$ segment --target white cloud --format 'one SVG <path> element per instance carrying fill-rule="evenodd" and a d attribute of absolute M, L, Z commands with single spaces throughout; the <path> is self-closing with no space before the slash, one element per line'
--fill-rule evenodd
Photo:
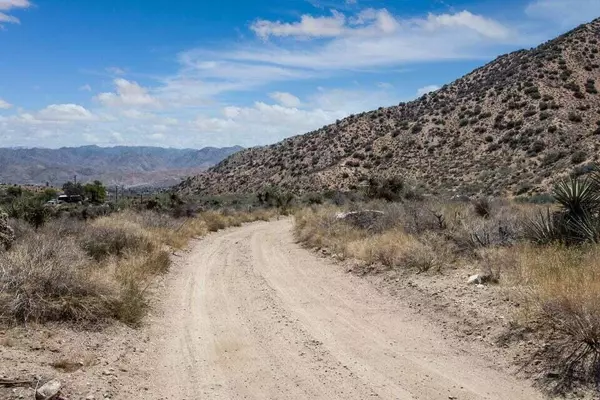
<path fill-rule="evenodd" d="M 27 0 L 0 0 L 0 11 L 9 11 L 15 9 L 22 9 L 30 7 L 31 3 Z M 0 12 L 0 31 L 3 26 L 2 23 L 20 24 L 20 20 L 15 16 Z"/>
<path fill-rule="evenodd" d="M 363 34 L 366 32 L 373 31 L 385 34 L 391 34 L 397 31 L 400 26 L 398 20 L 386 9 L 380 9 L 378 10 L 370 8 L 362 11 L 354 18 L 351 21 L 352 25 L 361 26 L 366 26 L 366 29 L 360 28 L 356 28 L 347 32 L 350 34 Z"/>
<path fill-rule="evenodd" d="M 440 89 L 440 86 L 436 85 L 429 85 L 418 89 L 417 91 L 417 95 L 418 97 L 423 96 L 423 95 L 437 90 Z"/>
<path fill-rule="evenodd" d="M 102 93 L 95 97 L 102 105 L 109 107 L 137 107 L 141 106 L 158 107 L 160 104 L 158 99 L 149 94 L 147 89 L 142 87 L 136 82 L 130 81 L 120 78 L 114 80 L 116 88 L 116 93 Z"/>
<path fill-rule="evenodd" d="M 430 15 L 425 18 L 402 19 L 393 15 L 387 10 L 366 9 L 350 18 L 344 18 L 345 23 L 336 34 L 315 42 L 305 42 L 290 44 L 285 41 L 278 44 L 262 45 L 246 45 L 232 51 L 221 52 L 218 56 L 231 62 L 256 68 L 263 66 L 278 67 L 297 70 L 321 71 L 332 70 L 350 70 L 396 66 L 409 63 L 435 61 L 485 58 L 495 56 L 498 45 L 524 46 L 530 44 L 531 37 L 518 35 L 515 31 L 494 20 L 465 11 L 453 14 Z M 289 25 L 296 28 L 281 31 L 277 34 L 306 36 L 307 32 L 301 22 Z M 270 28 L 284 26 L 279 22 L 272 25 L 262 24 Z M 274 31 L 266 29 L 257 33 L 263 36 Z"/>
<path fill-rule="evenodd" d="M 0 12 L 0 23 L 4 22 L 5 23 L 9 23 L 20 24 L 20 20 L 17 18 L 13 16 L 5 14 Z"/>
<path fill-rule="evenodd" d="M 300 37 L 333 37 L 341 35 L 344 30 L 346 20 L 344 15 L 336 11 L 332 11 L 332 17 L 314 17 L 310 15 L 302 15 L 300 22 L 290 23 L 283 23 L 279 21 L 258 20 L 252 24 L 251 28 L 257 36 L 267 40 L 270 36 L 281 37 L 291 36 Z"/>
<path fill-rule="evenodd" d="M 526 7 L 526 12 L 530 17 L 548 20 L 558 23 L 561 27 L 572 26 L 587 22 L 600 15 L 600 1 L 596 0 L 534 0 Z"/>
<path fill-rule="evenodd" d="M 301 102 L 299 98 L 289 93 L 285 92 L 274 92 L 269 94 L 269 96 L 283 106 L 288 107 L 294 108 L 300 106 Z"/>
<path fill-rule="evenodd" d="M 10 10 L 14 8 L 27 8 L 31 6 L 31 4 L 29 0 L 0 0 L 0 10 Z"/>
<path fill-rule="evenodd" d="M 503 25 L 491 19 L 476 15 L 468 11 L 464 11 L 454 14 L 446 14 L 436 15 L 430 14 L 424 24 L 426 30 L 437 30 L 441 28 L 467 28 L 489 38 L 496 39 L 505 39 L 509 38 L 511 34 L 510 30 Z"/>
<path fill-rule="evenodd" d="M 109 73 L 113 75 L 123 75 L 127 72 L 123 69 L 118 67 L 113 66 L 111 67 L 107 67 L 106 70 Z"/>
<path fill-rule="evenodd" d="M 92 121 L 97 119 L 95 115 L 82 106 L 74 104 L 53 104 L 39 111 L 33 118 L 37 120 L 61 122 L 66 121 Z"/>
<path fill-rule="evenodd" d="M 92 90 L 91 86 L 88 84 L 86 84 L 79 87 L 80 92 L 81 91 L 86 91 L 91 92 Z"/>
<path fill-rule="evenodd" d="M 9 103 L 1 98 L 0 99 L 0 110 L 3 109 L 10 109 L 12 106 L 13 105 Z"/>

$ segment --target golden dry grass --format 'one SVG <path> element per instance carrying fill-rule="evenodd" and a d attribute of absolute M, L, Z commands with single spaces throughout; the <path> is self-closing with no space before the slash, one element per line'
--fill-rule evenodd
<path fill-rule="evenodd" d="M 435 254 L 431 245 L 426 240 L 421 240 L 414 235 L 407 233 L 399 226 L 382 232 L 375 233 L 353 227 L 336 219 L 335 214 L 340 210 L 332 207 L 299 210 L 295 215 L 295 233 L 298 240 L 312 247 L 327 248 L 341 259 L 351 258 L 361 260 L 369 264 L 378 263 L 390 268 L 395 267 L 415 268 L 422 271 L 428 270 L 439 262 L 438 258 Z"/>
<path fill-rule="evenodd" d="M 6 323 L 58 321 L 76 321 L 86 323 L 96 323 L 114 318 L 131 325 L 139 324 L 148 308 L 147 294 L 156 277 L 167 272 L 171 262 L 169 249 L 182 249 L 190 240 L 224 228 L 258 220 L 267 220 L 276 214 L 272 211 L 258 210 L 251 212 L 206 212 L 192 218 L 174 218 L 168 215 L 151 212 L 136 213 L 128 211 L 86 222 L 69 219 L 56 221 L 39 231 L 32 231 L 22 237 L 10 251 L 0 253 L 0 321 Z"/>
<path fill-rule="evenodd" d="M 571 387 L 574 382 L 598 382 L 600 369 L 600 245 L 590 245 L 569 248 L 561 245 L 536 246 L 524 245 L 515 249 L 516 259 L 516 267 L 512 277 L 515 290 L 521 295 L 525 309 L 521 316 L 526 324 L 550 329 L 558 333 L 558 339 L 541 352 L 548 368 L 559 372 L 559 379 L 553 383 L 554 391 L 561 392 Z"/>

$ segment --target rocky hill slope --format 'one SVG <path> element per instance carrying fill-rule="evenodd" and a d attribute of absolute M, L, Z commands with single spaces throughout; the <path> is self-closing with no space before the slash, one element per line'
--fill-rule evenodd
<path fill-rule="evenodd" d="M 188 179 L 179 186 L 181 191 L 206 193 L 251 192 L 267 185 L 278 185 L 296 191 L 317 191 L 334 188 L 346 189 L 361 185 L 368 177 L 398 175 L 416 181 L 432 190 L 454 190 L 466 193 L 493 193 L 522 194 L 545 190 L 558 176 L 574 172 L 583 173 L 597 160 L 600 141 L 600 97 L 598 90 L 600 75 L 600 18 L 533 49 L 518 51 L 501 57 L 446 86 L 414 101 L 349 117 L 310 133 L 290 138 L 274 145 L 245 150 L 226 159 L 208 172 Z"/>
<path fill-rule="evenodd" d="M 43 184 L 47 182 L 59 186 L 77 175 L 77 179 L 82 182 L 98 179 L 107 184 L 116 184 L 128 186 L 161 186 L 178 184 L 180 178 L 203 171 L 221 161 L 228 156 L 242 149 L 242 147 L 190 149 L 171 149 L 151 147 L 118 147 L 106 148 L 95 146 L 85 146 L 74 148 L 46 149 L 40 148 L 27 149 L 17 148 L 0 148 L 0 183 Z"/>

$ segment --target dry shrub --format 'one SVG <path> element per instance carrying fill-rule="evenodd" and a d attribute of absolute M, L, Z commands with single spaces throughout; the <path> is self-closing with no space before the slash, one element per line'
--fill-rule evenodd
<path fill-rule="evenodd" d="M 219 230 L 227 228 L 231 224 L 230 217 L 225 216 L 221 213 L 214 211 L 208 211 L 203 213 L 202 213 L 200 217 L 205 223 L 209 232 L 215 232 Z"/>
<path fill-rule="evenodd" d="M 351 242 L 348 245 L 349 252 L 352 257 L 362 260 L 370 264 L 379 263 L 389 267 L 415 268 L 421 271 L 426 271 L 432 268 L 436 262 L 436 257 L 432 248 L 427 244 L 423 243 L 413 236 L 397 230 L 395 231 L 390 231 Z"/>
<path fill-rule="evenodd" d="M 115 289 L 105 277 L 94 268 L 91 261 L 72 239 L 38 235 L 16 245 L 10 252 L 0 254 L 0 307 L 2 320 L 13 322 L 39 322 L 61 320 L 82 321 L 80 320 L 95 321 L 103 319 L 110 315 L 109 301 L 116 293 Z"/>
<path fill-rule="evenodd" d="M 576 248 L 568 248 L 558 245 L 541 247 L 522 246 L 517 253 L 517 268 L 515 277 L 528 307 L 529 315 L 533 320 L 538 320 L 562 334 L 565 339 L 545 351 L 546 359 L 553 370 L 560 369 L 560 379 L 557 389 L 561 389 L 575 381 L 593 382 L 598 380 L 600 371 L 600 246 L 596 245 Z"/>
<path fill-rule="evenodd" d="M 330 249 L 339 259 L 352 258 L 361 260 L 370 264 L 377 263 L 390 267 L 416 268 L 421 271 L 426 271 L 437 265 L 438 261 L 432 246 L 428 240 L 421 240 L 417 237 L 406 233 L 400 228 L 386 230 L 381 233 L 374 233 L 356 228 L 336 218 L 336 213 L 340 211 L 335 208 L 324 207 L 300 210 L 295 215 L 295 236 L 301 242 L 313 247 Z M 396 215 L 386 214 L 385 219 L 395 219 Z"/>
<path fill-rule="evenodd" d="M 153 236 L 158 238 L 167 245 L 173 248 L 180 249 L 186 246 L 190 239 L 195 237 L 204 236 L 208 231 L 206 224 L 201 218 L 174 218 L 167 214 L 151 211 L 137 212 L 126 212 L 121 215 L 121 218 L 139 225 L 147 231 L 152 233 Z"/>
<path fill-rule="evenodd" d="M 368 231 L 362 231 L 337 219 L 335 215 L 339 210 L 335 208 L 324 207 L 322 208 L 309 208 L 298 211 L 295 215 L 295 225 L 294 232 L 297 240 L 311 247 L 322 248 L 326 248 L 335 253 L 341 259 L 353 256 L 349 253 L 348 244 L 354 241 L 367 237 Z"/>
<path fill-rule="evenodd" d="M 156 250 L 159 245 L 149 232 L 145 230 L 139 225 L 123 219 L 112 217 L 106 217 L 97 220 L 90 224 L 85 231 L 81 240 L 81 245 L 88 255 L 98 261 L 103 260 L 112 255 L 113 256 L 121 257 L 127 252 L 139 252 L 150 253 Z"/>

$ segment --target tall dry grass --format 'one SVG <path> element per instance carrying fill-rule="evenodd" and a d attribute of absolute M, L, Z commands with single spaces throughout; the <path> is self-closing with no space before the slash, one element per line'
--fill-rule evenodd
<path fill-rule="evenodd" d="M 191 238 L 203 236 L 210 232 L 259 220 L 269 220 L 275 211 L 257 210 L 250 212 L 213 212 L 201 213 L 192 218 L 174 218 L 168 215 L 149 211 L 138 213 L 128 211 L 86 222 L 70 218 L 56 220 L 37 231 L 17 222 L 17 242 L 10 251 L 0 253 L 0 323 L 17 323 L 59 321 L 95 323 L 116 319 L 131 325 L 139 324 L 148 309 L 148 291 L 156 277 L 167 272 L 171 263 L 170 250 L 184 247 Z"/>
<path fill-rule="evenodd" d="M 481 249 L 506 246 L 516 243 L 521 234 L 520 220 L 529 211 L 520 206 L 497 202 L 491 205 L 490 214 L 481 215 L 472 204 L 458 202 L 442 203 L 433 202 L 355 204 L 346 209 L 330 206 L 305 208 L 295 213 L 295 233 L 298 240 L 310 247 L 326 248 L 341 258 L 355 258 L 368 263 L 379 263 L 388 267 L 404 267 L 424 271 L 432 269 L 438 270 L 444 266 L 452 264 L 459 258 L 477 259 Z M 359 209 L 379 210 L 383 212 L 381 218 L 375 218 L 367 230 L 335 217 L 337 213 Z"/>
<path fill-rule="evenodd" d="M 516 265 L 512 283 L 521 296 L 526 309 L 524 316 L 527 322 L 534 324 L 541 323 L 559 333 L 562 339 L 551 347 L 545 349 L 544 354 L 554 369 L 560 371 L 559 385 L 570 385 L 574 380 L 598 382 L 600 375 L 600 245 L 589 245 L 578 247 L 568 247 L 558 244 L 546 246 L 523 245 L 516 248 Z"/>

